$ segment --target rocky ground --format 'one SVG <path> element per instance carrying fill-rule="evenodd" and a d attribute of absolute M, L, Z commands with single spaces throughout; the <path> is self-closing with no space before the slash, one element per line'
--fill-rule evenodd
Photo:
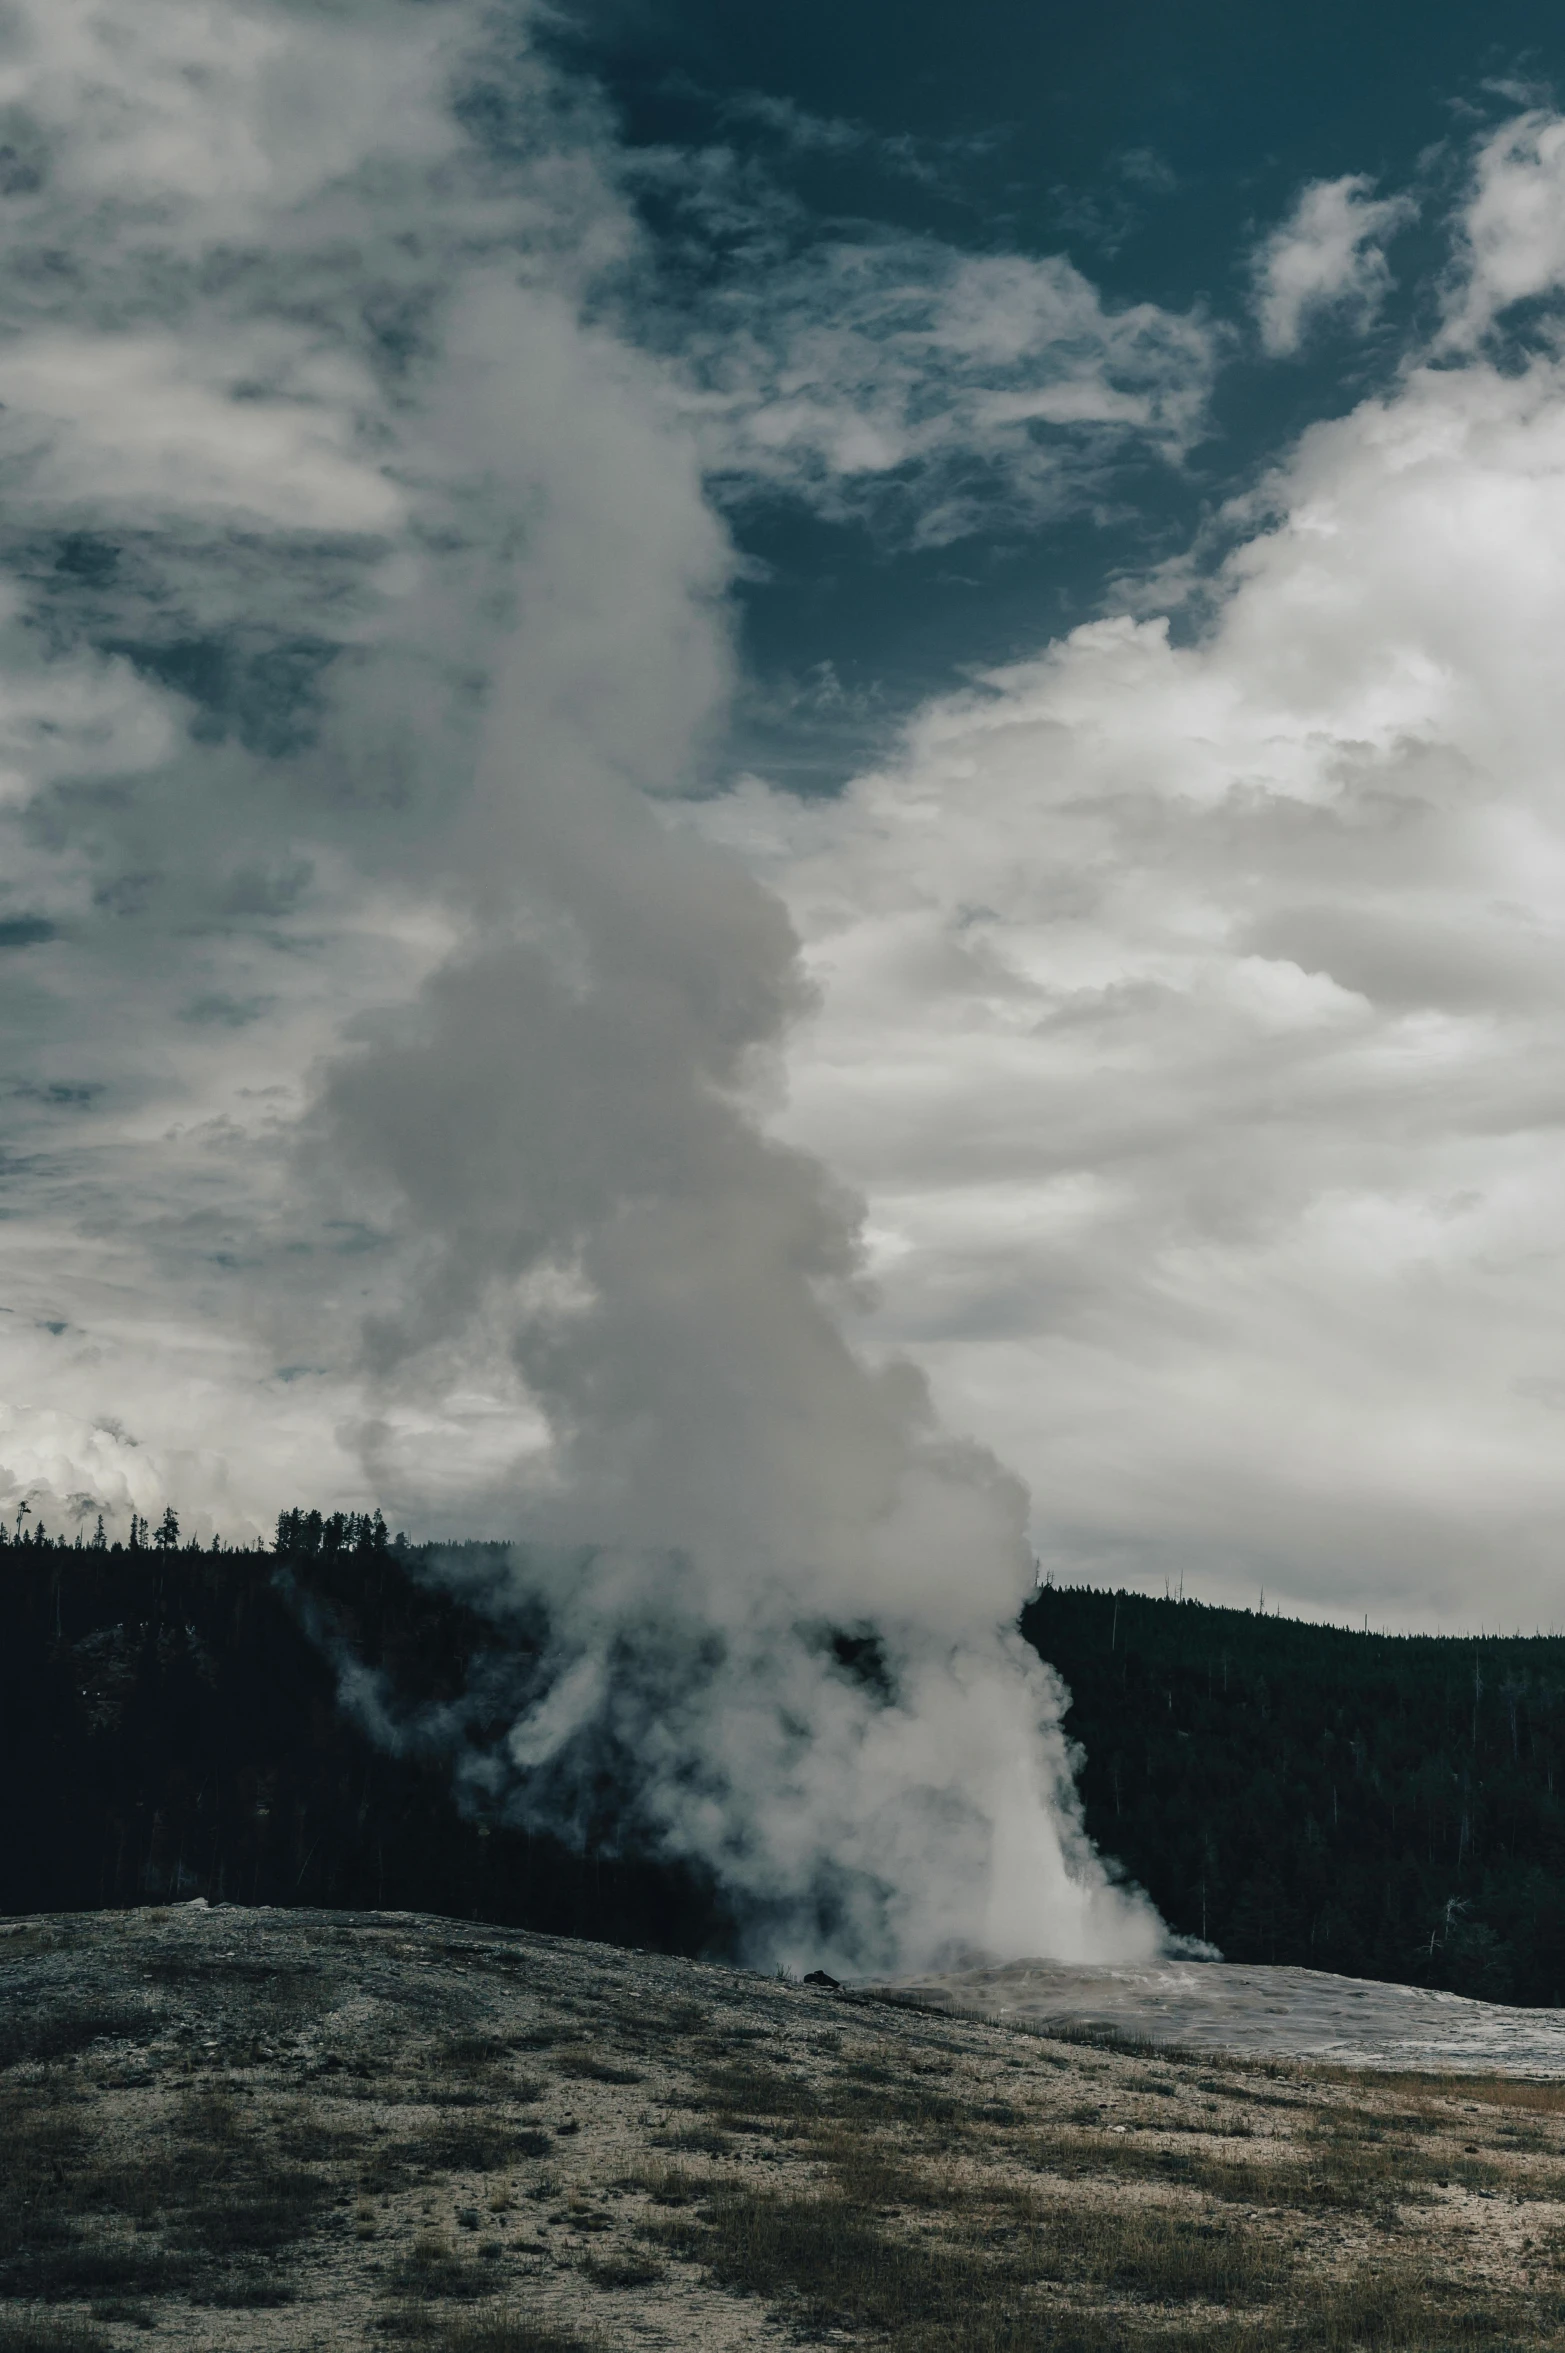
<path fill-rule="evenodd" d="M 1510 2076 L 1370 2072 L 1266 2057 L 1102 2044 L 852 1992 L 426 1917 L 190 1907 L 0 1923 L 0 2353 L 131 2348 L 433 2348 L 435 2353 L 554 2353 L 643 2347 L 705 2353 L 823 2341 L 910 2353 L 1280 2353 L 1282 2348 L 1565 2346 L 1565 2085 Z"/>

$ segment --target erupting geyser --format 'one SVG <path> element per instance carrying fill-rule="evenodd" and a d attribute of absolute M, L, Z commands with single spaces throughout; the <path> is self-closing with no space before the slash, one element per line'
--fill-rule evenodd
<path fill-rule="evenodd" d="M 409 1009 L 333 1071 L 319 1112 L 318 1147 L 368 1189 L 377 1221 L 396 1220 L 417 1281 L 369 1333 L 373 1366 L 392 1390 L 424 1364 L 501 1346 L 551 1438 L 496 1484 L 495 1510 L 528 1535 L 515 1554 L 516 1595 L 537 1601 L 549 1638 L 507 1745 L 473 1757 L 468 1770 L 513 1817 L 569 1828 L 610 1774 L 639 1836 L 715 1870 L 764 1955 L 888 1969 L 963 1947 L 1082 1960 L 1147 1957 L 1163 1937 L 1150 1906 L 1111 1883 L 1077 1828 L 1055 1681 L 1011 1629 L 1031 1579 L 1020 1486 L 985 1453 L 940 1432 L 915 1369 L 861 1363 L 835 1320 L 857 1269 L 856 1209 L 818 1164 L 765 1138 L 755 1107 L 802 989 L 784 912 L 752 878 L 658 808 L 689 771 L 724 675 L 714 591 L 727 558 L 690 473 L 602 377 L 597 351 L 557 316 L 550 376 L 527 413 L 541 477 L 518 634 L 496 686 L 473 801 L 448 848 L 464 943 Z"/>
<path fill-rule="evenodd" d="M 688 823 L 731 688 L 732 541 L 704 485 L 688 376 L 636 327 L 638 226 L 592 95 L 529 53 L 527 10 L 246 0 L 118 14 L 89 0 L 18 0 L 1 29 L 10 268 L 0 418 L 19 583 L 0 585 L 8 657 L 4 810 L 26 811 L 6 943 L 30 953 L 69 933 L 69 983 L 115 1086 L 102 1157 L 72 1152 L 71 1249 L 50 1259 L 81 1320 L 73 1383 L 30 1380 L 29 1411 L 65 1399 L 118 1484 L 80 1463 L 78 1509 L 173 1489 L 191 1527 L 229 1526 L 364 1472 L 358 1496 L 417 1526 L 516 1531 L 514 1594 L 547 1633 L 508 1693 L 514 1728 L 464 1767 L 494 1806 L 568 1830 L 606 1774 L 623 1790 L 626 1834 L 716 1871 L 762 1952 L 881 1969 L 974 1944 L 1000 1954 L 1147 1954 L 1161 1934 L 1147 1907 L 1111 1885 L 1076 1830 L 1055 1683 L 1011 1631 L 1030 1576 L 1019 1487 L 984 1454 L 941 1434 L 913 1368 L 867 1366 L 842 1335 L 859 1270 L 856 1211 L 821 1166 L 765 1134 L 781 1041 L 805 994 L 782 905 Z M 29 1118 L 78 1117 L 97 1096 L 40 1051 Z M 1084 281 L 1050 266 L 1045 291 L 1121 351 Z M 75 1332 L 28 1264 L 16 1276 L 36 1331 Z M 127 1337 L 113 1303 L 135 1282 L 158 1304 Z M 966 279 L 936 255 L 925 303 L 954 304 Z"/>

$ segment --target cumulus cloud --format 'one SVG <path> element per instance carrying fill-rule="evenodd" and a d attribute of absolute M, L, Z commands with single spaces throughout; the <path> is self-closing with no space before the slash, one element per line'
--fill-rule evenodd
<path fill-rule="evenodd" d="M 1562 1286 L 1559 1048 L 1565 860 L 1559 785 L 1565 574 L 1565 370 L 1546 352 L 1519 373 L 1480 361 L 1413 368 L 1393 392 L 1307 434 L 1256 504 L 1204 635 L 1178 644 L 1163 620 L 1104 619 L 921 715 L 898 763 L 811 811 L 753 784 L 712 817 L 789 899 L 821 1002 L 796 1051 L 786 1136 L 824 1154 L 867 1193 L 885 1342 L 917 1351 L 947 1412 L 994 1442 L 1033 1486 L 1035 1543 L 1054 1572 L 1253 1601 L 1257 1585 L 1307 1607 L 1465 1620 L 1556 1618 Z"/>
<path fill-rule="evenodd" d="M 57 1409 L 0 1404 L 0 1516 L 19 1528 L 40 1523 L 56 1535 L 82 1529 L 90 1536 L 98 1513 L 115 1520 L 134 1512 L 147 1515 L 162 1505 L 159 1466 L 147 1462 L 114 1426 L 84 1424 Z"/>
<path fill-rule="evenodd" d="M 1374 198 L 1372 181 L 1366 175 L 1348 175 L 1310 183 L 1302 189 L 1291 213 L 1260 245 L 1253 259 L 1254 303 L 1264 349 L 1275 357 L 1295 353 L 1312 325 L 1327 314 L 1362 331 L 1372 323 L 1392 282 L 1382 242 L 1408 224 L 1417 209 L 1408 197 Z"/>

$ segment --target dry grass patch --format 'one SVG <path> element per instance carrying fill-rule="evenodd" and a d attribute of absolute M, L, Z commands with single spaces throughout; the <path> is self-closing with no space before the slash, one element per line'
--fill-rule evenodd
<path fill-rule="evenodd" d="M 162 2020 L 151 2008 L 119 2001 L 66 2004 L 48 2011 L 0 2020 L 0 2069 L 26 2064 L 47 2064 L 71 2057 L 99 2041 L 145 2043 L 158 2033 Z"/>
<path fill-rule="evenodd" d="M 900 2348 L 923 2343 L 932 2328 L 979 2346 L 985 2335 L 1025 2319 L 1037 2330 L 1050 2320 L 1034 2291 L 1046 2286 L 1096 2289 L 1151 2302 L 1232 2306 L 1263 2299 L 1282 2284 L 1292 2258 L 1274 2242 L 1219 2218 L 1143 2205 L 1078 2203 L 1041 2208 L 1027 2193 L 995 2183 L 932 2185 L 885 2153 L 837 2146 L 829 2187 L 800 2196 L 728 2182 L 712 2187 L 688 2215 L 650 2225 L 651 2235 L 678 2253 L 701 2262 L 714 2282 L 732 2291 L 760 2295 L 797 2325 L 873 2334 Z M 940 2218 L 933 2233 L 884 2228 L 881 2210 L 886 2204 L 933 2204 Z"/>
<path fill-rule="evenodd" d="M 682 2154 L 721 2158 L 731 2155 L 735 2145 L 731 2133 L 719 2127 L 699 2124 L 691 2126 L 678 2126 L 653 2132 L 649 2136 L 650 2145 Z"/>
<path fill-rule="evenodd" d="M 937 2210 L 960 2202 L 961 2194 L 949 2166 L 936 2167 L 921 2157 L 912 2157 L 895 2143 L 839 2129 L 813 2137 L 809 2153 L 825 2165 L 836 2193 L 863 2208 Z"/>
<path fill-rule="evenodd" d="M 111 2341 L 88 2322 L 45 2316 L 0 2314 L 0 2353 L 112 2353 Z"/>
<path fill-rule="evenodd" d="M 511 2046 L 507 2039 L 491 2032 L 464 2032 L 445 2037 L 437 2046 L 436 2065 L 468 2075 L 484 2077 L 503 2066 L 510 2056 Z"/>
<path fill-rule="evenodd" d="M 666 2166 L 641 2169 L 621 2177 L 616 2186 L 622 2189 L 641 2192 L 655 2204 L 669 2208 L 689 2206 L 710 2195 L 713 2187 L 712 2177 L 695 2175 L 680 2167 Z"/>
<path fill-rule="evenodd" d="M 5 2158 L 0 2170 L 0 2268 L 30 2240 L 65 2230 L 69 2211 L 69 2183 L 81 2164 L 86 2146 L 86 2104 L 68 2096 L 60 2086 L 50 2084 L 0 2089 L 0 2146 Z"/>
<path fill-rule="evenodd" d="M 259 2267 L 312 2231 L 330 2188 L 316 2172 L 284 2162 L 238 2114 L 234 2103 L 212 2096 L 186 2097 L 163 2123 L 110 2150 L 96 2146 L 83 2129 L 84 2102 L 10 2092 L 0 2106 L 6 2158 L 0 2182 L 0 2294 L 57 2301 L 124 2293 L 197 2292 L 247 2304 L 285 2301 L 289 2291 L 282 2275 Z"/>
<path fill-rule="evenodd" d="M 617 2005 L 612 2012 L 613 2023 L 628 2036 L 651 2043 L 683 2045 L 705 2030 L 709 2014 L 698 2005 L 675 2002 L 658 2009 Z"/>
<path fill-rule="evenodd" d="M 667 2265 L 648 2252 L 633 2250 L 621 2253 L 589 2254 L 582 2259 L 580 2270 L 596 2287 L 608 2290 L 621 2290 L 645 2287 L 666 2277 Z"/>
<path fill-rule="evenodd" d="M 434 2230 L 420 2233 L 407 2252 L 386 2276 L 385 2286 L 391 2294 L 416 2301 L 476 2301 L 488 2291 L 490 2283 L 486 2275 L 471 2265 L 446 2236 Z"/>
<path fill-rule="evenodd" d="M 425 2339 L 435 2353 L 595 2353 L 600 2341 L 541 2318 L 508 2312 L 468 2316 L 431 2328 Z"/>
<path fill-rule="evenodd" d="M 1030 2130 L 1015 2143 L 1017 2157 L 1033 2170 L 1072 2180 L 1099 2178 L 1183 2186 L 1229 2204 L 1386 2217 L 1402 2206 L 1427 2205 L 1436 2191 L 1454 2186 L 1472 2191 L 1536 2195 L 1504 2160 L 1508 2150 L 1429 2146 L 1428 2129 L 1420 2121 L 1418 2141 L 1407 2138 L 1403 2118 L 1317 2107 L 1301 2109 L 1297 2131 L 1261 2137 L 1220 2122 L 1211 2127 L 1210 2139 L 1224 2146 L 1195 2146 L 1205 2135 L 1139 2118 L 1117 2133 L 1102 2110 L 1076 2110 L 1077 2125 Z M 1253 2143 L 1241 2155 L 1230 2150 L 1235 2139 Z M 1127 2122 L 1122 2110 L 1112 2121 Z"/>
<path fill-rule="evenodd" d="M 562 2076 L 620 2086 L 633 2086 L 641 2083 L 645 2077 L 637 2070 L 602 2058 L 591 2052 L 580 2050 L 566 2050 L 555 2057 L 556 2072 Z"/>
<path fill-rule="evenodd" d="M 1376 2070 L 1353 2074 L 1339 2068 L 1321 2069 L 1322 2078 L 1338 2083 L 1347 2083 L 1391 2097 L 1405 2097 L 1421 2103 L 1438 2102 L 1443 2110 L 1498 2108 L 1565 2117 L 1565 2079 L 1535 2080 L 1495 2076 Z"/>
<path fill-rule="evenodd" d="M 1005 2266 L 1017 2283 L 1045 2280 L 1109 2289 L 1157 2303 L 1202 2303 L 1226 2307 L 1262 2301 L 1281 2287 L 1292 2272 L 1292 2250 L 1256 2231 L 1203 2211 L 1117 2203 L 1056 2205 L 1035 2214 L 1030 2229 Z"/>
<path fill-rule="evenodd" d="M 538 2128 L 510 2126 L 480 2112 L 446 2119 L 403 2145 L 402 2153 L 428 2173 L 472 2172 L 485 2174 L 503 2171 L 520 2157 L 546 2157 L 554 2147 L 551 2134 Z"/>
<path fill-rule="evenodd" d="M 1565 2343 L 1557 2319 L 1520 2297 L 1486 2295 L 1481 2288 L 1407 2266 L 1376 2270 L 1308 2291 L 1294 2329 L 1282 2340 L 1306 2353 L 1399 2353 L 1469 2353 L 1469 2349 L 1485 2349 L 1485 2353 L 1536 2353 Z"/>
<path fill-rule="evenodd" d="M 867 2330 L 896 2339 L 896 2332 L 919 2318 L 953 2316 L 974 2304 L 981 2291 L 981 2269 L 973 2259 L 890 2238 L 850 2200 L 833 2194 L 796 2196 L 724 2185 L 692 2216 L 651 2226 L 655 2236 L 678 2254 L 701 2261 L 713 2282 L 728 2291 L 762 2296 L 804 2327 Z"/>
<path fill-rule="evenodd" d="M 834 2079 L 822 2087 L 816 2102 L 820 2113 L 846 2121 L 899 2121 L 919 2130 L 944 2134 L 965 2130 L 974 2121 L 1009 2124 L 1021 2120 L 1021 2114 L 1008 2103 L 991 2103 L 991 2114 L 947 2090 L 919 2081 L 896 2081 L 889 2070 L 861 2066 L 841 2069 Z"/>
<path fill-rule="evenodd" d="M 705 2068 L 697 2085 L 703 2104 L 715 2110 L 726 2126 L 741 2129 L 749 2120 L 810 2117 L 818 2113 L 820 2102 L 814 2088 L 801 2076 L 788 2074 L 772 2066 L 743 2059 Z"/>

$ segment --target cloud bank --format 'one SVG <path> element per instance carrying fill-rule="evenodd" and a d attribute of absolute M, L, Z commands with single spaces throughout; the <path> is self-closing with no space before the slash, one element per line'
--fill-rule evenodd
<path fill-rule="evenodd" d="M 1468 272 L 1450 297 L 1470 350 L 1416 358 L 1387 392 L 1316 428 L 1229 522 L 1235 538 L 1203 625 L 1180 642 L 1164 618 L 1108 617 L 923 712 L 895 765 L 812 811 L 752 785 L 715 819 L 788 897 L 821 1001 L 795 1052 L 787 1135 L 826 1155 L 868 1195 L 884 1339 L 915 1351 L 956 1423 L 981 1430 L 1030 1479 L 1037 1546 L 1057 1577 L 1188 1582 L 1203 1595 L 1450 1623 L 1557 1622 L 1562 1302 L 1560 1012 L 1565 950 L 1561 633 L 1565 626 L 1565 386 L 1552 312 L 1519 356 L 1513 303 L 1558 301 L 1565 253 L 1553 238 L 1559 127 L 1530 116 L 1484 144 L 1456 247 Z M 1507 331 L 1501 350 L 1471 343 L 1486 320 Z"/>

